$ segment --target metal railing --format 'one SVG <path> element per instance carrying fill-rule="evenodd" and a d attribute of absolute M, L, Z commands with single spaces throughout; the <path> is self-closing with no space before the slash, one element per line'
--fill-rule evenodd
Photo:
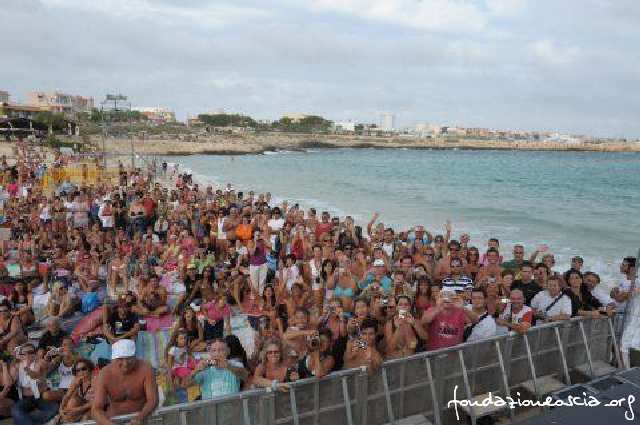
<path fill-rule="evenodd" d="M 512 389 L 530 386 L 533 390 L 533 396 L 540 398 L 546 394 L 542 381 L 550 376 L 562 385 L 571 385 L 573 377 L 579 372 L 587 380 L 598 376 L 598 364 L 621 363 L 611 318 L 591 319 L 575 318 L 564 322 L 551 323 L 533 327 L 524 335 L 509 334 L 385 362 L 377 373 L 370 375 L 365 368 L 339 371 L 320 379 L 312 378 L 291 383 L 289 392 L 274 392 L 266 389 L 252 390 L 210 400 L 159 408 L 146 422 L 152 425 L 218 425 L 293 425 L 320 424 L 341 425 L 373 425 L 393 423 L 400 419 L 419 414 L 439 425 L 453 422 L 446 405 L 458 387 L 457 400 L 470 399 L 490 393 L 504 397 L 514 394 Z M 471 407 L 468 412 L 474 425 L 479 414 Z M 132 416 L 115 418 L 115 423 L 126 423 Z"/>

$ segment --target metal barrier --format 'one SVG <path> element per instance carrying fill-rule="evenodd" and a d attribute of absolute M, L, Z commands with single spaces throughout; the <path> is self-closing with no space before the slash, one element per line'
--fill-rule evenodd
<path fill-rule="evenodd" d="M 510 334 L 385 362 L 378 373 L 370 376 L 364 368 L 339 371 L 321 379 L 309 379 L 291 383 L 289 392 L 273 392 L 269 390 L 252 390 L 220 398 L 158 409 L 147 422 L 152 425 L 203 425 L 207 424 L 284 425 L 328 424 L 333 425 L 374 425 L 390 423 L 394 424 L 400 419 L 419 414 L 428 418 L 437 425 L 455 422 L 446 404 L 452 399 L 457 386 L 457 400 L 482 398 L 489 393 L 503 397 L 512 395 L 515 387 L 529 389 L 533 396 L 539 398 L 557 389 L 549 386 L 552 381 L 561 386 L 571 385 L 575 379 L 589 380 L 611 371 L 601 367 L 611 363 L 613 354 L 619 360 L 611 319 L 586 319 L 577 318 L 562 322 L 545 324 L 531 328 L 525 335 Z M 478 417 L 487 414 L 472 407 L 467 410 L 473 425 Z M 115 423 L 126 423 L 131 416 L 116 418 Z"/>

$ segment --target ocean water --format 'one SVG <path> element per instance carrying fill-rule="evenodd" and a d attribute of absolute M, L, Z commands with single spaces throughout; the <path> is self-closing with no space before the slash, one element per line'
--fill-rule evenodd
<path fill-rule="evenodd" d="M 253 189 L 259 192 L 270 191 L 275 198 L 331 212 L 338 216 L 352 215 L 361 224 L 366 223 L 374 211 L 379 212 L 381 221 L 398 230 L 421 224 L 434 234 L 443 233 L 446 220 L 452 220 L 454 237 L 463 232 L 471 233 L 471 244 L 484 251 L 488 237 L 499 237 L 504 258 L 510 258 L 514 243 L 524 243 L 527 254 L 539 244 L 547 244 L 556 256 L 558 270 L 565 271 L 573 254 L 585 257 L 585 270 L 594 270 L 610 281 L 617 278 L 620 258 L 636 254 L 640 245 L 640 154 L 629 153 L 415 150 L 335 149 L 271 153 L 266 155 L 166 157 L 166 161 L 180 163 L 182 168 L 191 169 L 195 179 L 219 186 L 230 182 L 238 189 Z"/>

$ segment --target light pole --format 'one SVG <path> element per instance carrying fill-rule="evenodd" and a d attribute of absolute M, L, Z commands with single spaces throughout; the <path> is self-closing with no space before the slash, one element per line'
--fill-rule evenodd
<path fill-rule="evenodd" d="M 131 124 L 130 119 L 131 105 L 127 97 L 121 94 L 107 94 L 104 101 L 100 102 L 101 118 L 103 131 L 102 136 L 103 166 L 106 168 L 107 163 L 106 156 L 106 137 L 108 137 L 109 132 L 108 130 L 112 123 L 114 116 L 117 117 L 118 113 L 123 112 L 127 113 L 127 119 L 130 128 Z M 132 167 L 134 167 L 134 149 L 133 140 L 131 140 L 132 162 Z"/>

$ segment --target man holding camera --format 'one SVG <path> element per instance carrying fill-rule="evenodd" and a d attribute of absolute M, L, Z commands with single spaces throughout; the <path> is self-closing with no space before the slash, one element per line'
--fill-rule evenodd
<path fill-rule="evenodd" d="M 427 346 L 428 351 L 454 346 L 463 342 L 464 336 L 464 330 L 467 324 L 475 323 L 478 319 L 478 317 L 474 310 L 464 308 L 462 296 L 449 289 L 443 289 L 440 293 L 435 306 L 427 310 L 423 315 L 421 322 L 428 325 L 429 335 Z"/>
<path fill-rule="evenodd" d="M 240 383 L 248 378 L 248 373 L 242 364 L 227 360 L 229 349 L 225 341 L 221 339 L 217 339 L 210 344 L 209 351 L 209 359 L 200 362 L 191 375 L 192 380 L 197 383 L 200 387 L 203 400 L 212 399 L 216 397 L 227 395 L 234 394 L 240 391 Z"/>

